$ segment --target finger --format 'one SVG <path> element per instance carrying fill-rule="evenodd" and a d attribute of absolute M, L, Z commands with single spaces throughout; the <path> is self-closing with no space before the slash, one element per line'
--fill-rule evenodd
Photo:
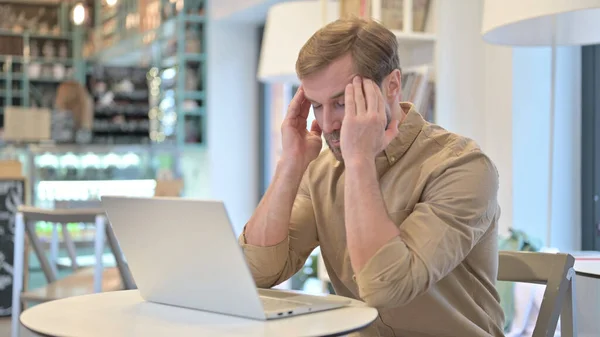
<path fill-rule="evenodd" d="M 372 83 L 376 92 L 377 102 L 378 102 L 377 109 L 378 113 L 381 115 L 385 118 L 386 118 L 385 103 L 382 91 L 380 87 L 376 85 L 374 81 L 373 83 Z"/>
<path fill-rule="evenodd" d="M 304 99 L 304 100 L 301 104 L 299 111 L 299 117 L 304 118 L 302 119 L 307 119 L 309 115 L 310 111 L 310 106 L 311 108 L 312 103 L 306 99 Z"/>
<path fill-rule="evenodd" d="M 354 97 L 354 89 L 353 84 L 350 83 L 346 85 L 345 92 L 345 115 L 356 115 L 356 107 Z"/>
<path fill-rule="evenodd" d="M 386 112 L 386 107 L 385 102 L 381 88 L 372 81 L 371 85 L 372 85 L 374 91 L 377 98 L 377 106 L 376 113 L 378 117 L 383 123 L 384 128 L 392 125 L 391 124 L 390 122 L 387 126 L 386 123 L 388 123 Z"/>
<path fill-rule="evenodd" d="M 353 81 L 354 93 L 354 99 L 356 106 L 356 113 L 357 115 L 366 114 L 366 106 L 363 88 L 362 81 L 360 77 L 356 76 Z"/>
<path fill-rule="evenodd" d="M 399 120 L 395 119 L 390 122 L 388 127 L 385 133 L 384 137 L 386 144 L 390 142 L 397 136 L 399 132 L 398 128 L 399 124 Z"/>
<path fill-rule="evenodd" d="M 368 79 L 363 79 L 363 85 L 365 93 L 366 103 L 366 113 L 371 114 L 378 114 L 378 99 L 375 87 L 374 86 L 374 82 Z"/>
<path fill-rule="evenodd" d="M 318 124 L 317 120 L 313 120 L 312 125 L 311 123 L 310 133 L 316 136 L 317 136 L 321 137 L 322 133 L 322 130 Z"/>
<path fill-rule="evenodd" d="M 301 112 L 303 105 L 304 105 L 308 102 L 305 97 L 304 93 L 304 89 L 301 85 L 292 99 L 288 107 L 288 111 L 287 113 L 288 117 L 293 117 L 291 118 L 298 116 Z"/>

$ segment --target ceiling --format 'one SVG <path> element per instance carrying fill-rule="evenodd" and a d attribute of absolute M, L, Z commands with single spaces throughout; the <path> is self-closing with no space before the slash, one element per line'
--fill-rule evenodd
<path fill-rule="evenodd" d="M 93 4 L 94 0 L 0 0 L 0 4 L 6 4 L 10 3 L 17 4 L 22 4 L 29 5 L 27 4 L 48 5 L 57 5 L 61 3 L 74 3 L 81 2 L 91 4 Z"/>
<path fill-rule="evenodd" d="M 252 23 L 259 24 L 264 23 L 269 9 L 272 5 L 283 2 L 295 1 L 293 0 L 220 0 L 216 1 L 211 1 L 211 12 L 215 20 L 224 20 L 242 23 Z"/>
<path fill-rule="evenodd" d="M 7 3 L 26 4 L 58 4 L 62 1 L 58 0 L 2 0 L 2 3 Z"/>
<path fill-rule="evenodd" d="M 211 7 L 210 12 L 215 20 L 224 20 L 243 23 L 249 23 L 262 24 L 266 19 L 268 10 L 272 5 L 283 2 L 293 1 L 295 0 L 213 0 L 208 2 Z M 35 4 L 58 4 L 61 2 L 93 2 L 93 0 L 2 0 L 1 3 Z"/>

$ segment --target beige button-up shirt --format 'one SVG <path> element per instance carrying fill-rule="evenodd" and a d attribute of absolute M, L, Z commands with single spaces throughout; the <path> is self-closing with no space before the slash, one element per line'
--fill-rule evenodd
<path fill-rule="evenodd" d="M 376 159 L 381 191 L 390 217 L 400 229 L 400 235 L 391 240 L 378 251 L 358 274 L 353 273 L 347 246 L 344 219 L 344 165 L 336 160 L 329 150 L 324 151 L 308 166 L 293 207 L 288 239 L 274 246 L 260 247 L 247 244 L 242 233 L 239 240 L 258 287 L 271 287 L 284 281 L 300 270 L 313 249 L 319 245 L 335 294 L 361 300 L 378 309 L 379 317 L 371 326 L 361 332 L 361 336 L 407 336 L 411 337 L 450 336 L 464 337 L 483 336 L 503 336 L 502 329 L 504 318 L 495 286 L 498 264 L 498 220 L 500 211 L 497 200 L 498 176 L 495 166 L 473 141 L 447 131 L 436 125 L 425 121 L 411 104 L 402 103 L 407 115 L 399 127 L 399 134 Z"/>

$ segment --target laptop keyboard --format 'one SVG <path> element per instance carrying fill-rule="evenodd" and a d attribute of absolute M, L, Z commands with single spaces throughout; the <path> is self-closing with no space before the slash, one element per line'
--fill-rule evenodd
<path fill-rule="evenodd" d="M 284 310 L 304 305 L 307 305 L 304 303 L 294 301 L 279 299 L 267 297 L 260 296 L 262 303 L 265 310 L 270 311 Z"/>

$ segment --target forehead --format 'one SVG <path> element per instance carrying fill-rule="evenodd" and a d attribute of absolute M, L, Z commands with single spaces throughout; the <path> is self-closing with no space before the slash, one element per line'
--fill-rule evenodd
<path fill-rule="evenodd" d="M 354 75 L 353 65 L 351 55 L 347 55 L 333 61 L 328 66 L 321 70 L 304 78 L 301 82 L 305 92 L 306 97 L 314 102 L 323 103 L 325 102 L 333 95 L 343 92 L 346 86 L 352 79 Z"/>

